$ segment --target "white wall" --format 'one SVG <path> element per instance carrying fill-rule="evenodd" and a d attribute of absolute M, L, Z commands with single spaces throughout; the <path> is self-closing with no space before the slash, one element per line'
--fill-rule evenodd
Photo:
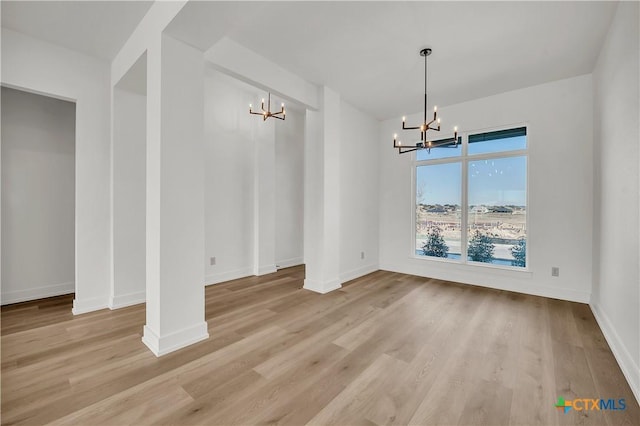
<path fill-rule="evenodd" d="M 322 248 L 323 236 L 322 232 L 323 222 L 323 214 L 322 205 L 318 202 L 324 200 L 320 196 L 323 190 L 322 179 L 323 142 L 322 127 L 323 116 L 321 111 L 314 111 L 307 109 L 305 113 L 304 176 L 304 214 L 303 225 L 304 229 L 303 246 L 305 269 L 305 287 L 308 288 L 308 282 L 311 277 L 322 279 Z"/>
<path fill-rule="evenodd" d="M 113 309 L 145 301 L 146 263 L 145 240 L 146 220 L 145 216 L 146 154 L 146 96 L 116 88 L 114 92 L 113 163 L 113 281 L 109 305 Z"/>
<path fill-rule="evenodd" d="M 110 266 L 110 175 L 109 171 L 110 155 L 110 85 L 109 64 L 100 60 L 2 28 L 2 84 L 76 101 L 76 170 L 75 202 L 76 208 L 75 233 L 75 274 L 76 292 L 73 311 L 77 314 L 106 307 L 108 303 Z"/>
<path fill-rule="evenodd" d="M 283 68 L 278 64 L 254 52 L 224 36 L 205 53 L 206 60 L 215 64 L 220 69 L 224 69 L 228 74 L 232 75 L 254 87 L 258 87 L 286 97 L 287 101 L 294 100 L 302 106 L 315 110 L 319 107 L 319 94 L 317 86 L 307 81 Z"/>
<path fill-rule="evenodd" d="M 254 132 L 261 132 L 267 135 L 273 131 L 273 127 L 256 127 L 263 122 L 258 116 L 249 116 L 248 111 L 248 103 L 257 105 L 263 94 L 220 72 L 207 68 L 205 74 L 204 104 L 205 126 L 205 240 L 205 283 L 210 284 L 253 274 L 254 221 Z M 216 265 L 210 265 L 210 257 L 216 257 Z"/>
<path fill-rule="evenodd" d="M 378 193 L 379 186 L 378 159 L 380 154 L 376 142 L 379 138 L 379 122 L 358 110 L 343 100 L 340 105 L 341 113 L 340 123 L 341 127 L 340 140 L 341 145 L 340 184 L 340 281 L 344 282 L 374 271 L 378 269 L 378 232 L 379 208 Z M 364 251 L 364 259 L 360 256 Z"/>
<path fill-rule="evenodd" d="M 444 108 L 439 111 L 445 127 L 457 124 L 462 131 L 475 131 L 502 126 L 528 124 L 529 160 L 528 164 L 529 272 L 500 270 L 479 266 L 453 264 L 412 258 L 415 227 L 412 221 L 412 154 L 399 155 L 392 147 L 393 134 L 402 132 L 400 118 L 383 122 L 381 127 L 380 154 L 380 265 L 383 269 L 545 296 L 585 302 L 590 298 L 592 275 L 589 265 L 592 255 L 592 179 L 592 80 L 590 74 L 497 95 Z M 560 267 L 560 277 L 551 277 L 551 266 Z M 409 123 L 419 121 L 416 115 L 406 118 Z"/>
<path fill-rule="evenodd" d="M 276 263 L 280 268 L 303 264 L 304 200 L 304 115 L 292 108 L 288 108 L 285 122 L 275 122 L 275 255 Z"/>
<path fill-rule="evenodd" d="M 74 209 L 75 175 L 75 103 L 2 87 L 2 252 L 2 304 L 12 303 L 74 292 L 74 230 L 75 218 Z"/>
<path fill-rule="evenodd" d="M 364 154 L 358 151 L 377 138 L 378 123 L 341 101 L 339 94 L 326 87 L 318 87 L 282 70 L 279 66 L 225 38 L 204 55 L 208 60 L 235 77 L 264 89 L 271 87 L 287 100 L 293 100 L 307 108 L 304 121 L 304 162 L 302 168 L 304 188 L 284 188 L 281 183 L 289 171 L 280 169 L 286 159 L 278 157 L 283 153 L 280 131 L 291 125 L 289 120 L 275 123 L 276 129 L 276 213 L 275 217 L 276 263 L 291 264 L 285 261 L 296 252 L 303 256 L 306 266 L 305 288 L 324 293 L 339 287 L 340 283 L 371 271 L 377 264 L 377 194 L 376 149 L 369 150 Z M 245 235 L 235 239 L 230 237 L 241 229 L 234 222 L 244 210 L 231 208 L 217 217 L 213 209 L 216 201 L 227 206 L 239 204 L 241 200 L 223 203 L 233 195 L 212 187 L 213 193 L 207 192 L 207 252 L 206 257 L 207 283 L 216 282 L 248 274 L 249 258 L 240 259 L 231 267 L 221 264 L 215 253 L 225 246 L 241 254 L 246 253 L 242 240 L 249 242 Z M 235 99 L 220 88 L 213 98 L 213 102 L 221 100 L 217 114 L 205 113 L 214 124 L 222 116 L 221 122 L 211 126 L 222 127 L 227 133 L 213 136 L 224 141 L 250 143 L 248 130 L 241 118 L 247 113 L 245 104 L 239 107 Z M 290 198 L 283 194 L 291 190 L 303 196 L 303 248 L 292 239 L 294 226 L 300 229 L 300 217 L 289 220 L 284 212 L 290 207 L 280 204 Z M 230 183 L 237 185 L 243 183 L 245 162 L 240 162 L 233 168 L 227 163 L 208 163 L 208 173 L 224 175 Z M 260 196 L 267 192 L 254 184 L 254 193 L 258 195 L 258 204 L 254 198 L 254 212 L 260 212 Z M 270 143 L 269 135 L 265 135 L 254 127 L 253 139 L 266 138 L 264 143 Z M 248 98 L 256 105 L 266 90 L 261 90 Z M 290 254 L 284 255 L 282 236 L 290 242 Z M 268 242 L 254 226 L 254 240 Z M 214 229 L 223 218 L 230 224 L 226 229 Z M 353 146 L 345 147 L 343 138 L 356 139 Z M 341 220 L 347 220 L 349 229 L 342 235 Z M 209 257 L 216 255 L 218 266 L 209 266 Z M 254 177 L 256 182 L 263 186 L 264 180 L 261 174 Z M 254 258 L 262 252 L 263 247 L 254 247 Z M 350 252 L 346 259 L 341 258 L 342 249 Z M 235 148 L 222 146 L 223 151 L 229 153 Z M 361 168 L 360 163 L 364 157 L 369 163 Z M 345 204 L 345 209 L 341 207 L 342 200 L 352 196 Z M 256 73 L 255 63 L 260 63 L 260 72 Z M 259 261 L 258 272 L 263 269 L 263 262 Z M 258 167 L 265 167 L 267 162 L 259 162 Z M 360 259 L 361 251 L 365 251 L 365 259 Z M 365 126 L 365 130 L 357 129 L 358 124 Z M 347 120 L 345 126 L 341 126 L 341 120 Z M 237 148 L 240 153 L 245 152 L 245 148 Z M 286 221 L 291 228 L 283 228 Z M 340 180 L 343 173 L 348 179 Z M 208 177 L 207 186 L 213 181 Z"/>
<path fill-rule="evenodd" d="M 595 104 L 594 159 L 596 181 L 594 207 L 596 218 L 594 240 L 594 272 L 591 305 L 608 342 L 636 396 L 640 400 L 640 313 L 639 192 L 639 147 L 640 133 L 639 82 L 639 18 L 640 8 L 638 2 L 620 2 L 599 57 L 594 73 Z"/>
<path fill-rule="evenodd" d="M 272 272 L 275 263 L 283 267 L 302 263 L 304 117 L 299 110 L 288 106 L 286 121 L 270 119 L 263 122 L 262 117 L 248 114 L 248 103 L 254 104 L 254 110 L 259 109 L 260 101 L 267 93 L 208 66 L 205 76 L 205 257 L 205 284 L 211 284 L 251 275 Z M 272 96 L 272 109 L 279 109 L 280 103 Z M 210 257 L 216 257 L 216 265 L 210 265 Z"/>
<path fill-rule="evenodd" d="M 253 207 L 253 274 L 257 276 L 276 272 L 275 249 L 275 161 L 275 128 L 277 124 L 275 118 L 263 121 L 261 117 L 253 115 L 253 142 L 253 151 L 246 156 L 249 158 L 253 157 L 254 171 L 254 181 L 253 190 L 254 194 Z"/>

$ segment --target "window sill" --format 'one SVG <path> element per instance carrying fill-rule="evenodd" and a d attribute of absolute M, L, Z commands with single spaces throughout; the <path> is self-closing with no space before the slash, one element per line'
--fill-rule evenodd
<path fill-rule="evenodd" d="M 498 275 L 507 275 L 523 277 L 531 277 L 533 274 L 530 267 L 522 268 L 503 265 L 488 264 L 480 262 L 476 262 L 470 261 L 464 262 L 460 260 L 413 255 L 409 257 L 420 262 L 425 262 L 433 264 L 435 266 L 448 268 L 450 264 L 457 272 L 473 272 L 473 271 L 477 272 L 481 271 Z"/>

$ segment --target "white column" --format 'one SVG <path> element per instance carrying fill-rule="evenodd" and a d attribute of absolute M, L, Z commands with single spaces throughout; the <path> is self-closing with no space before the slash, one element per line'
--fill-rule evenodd
<path fill-rule="evenodd" d="M 328 87 L 321 87 L 321 111 L 307 110 L 305 124 L 305 187 L 304 254 L 306 269 L 304 288 L 321 293 L 326 293 L 341 287 L 339 276 L 339 267 L 340 197 L 340 96 Z"/>
<path fill-rule="evenodd" d="M 147 320 L 142 340 L 158 357 L 208 337 L 204 308 L 204 274 L 202 263 L 204 256 L 204 165 L 203 122 L 204 63 L 202 52 L 167 36 L 161 36 L 149 44 L 147 55 L 148 64 L 147 95 L 147 210 L 146 265 Z"/>
<path fill-rule="evenodd" d="M 275 258 L 275 125 L 280 124 L 274 122 L 278 119 L 269 118 L 265 122 L 258 116 L 254 116 L 254 199 L 254 275 L 265 275 L 276 271 Z"/>

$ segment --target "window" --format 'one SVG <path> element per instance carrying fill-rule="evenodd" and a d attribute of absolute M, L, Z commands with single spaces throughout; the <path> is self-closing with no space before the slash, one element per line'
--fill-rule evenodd
<path fill-rule="evenodd" d="M 527 150 L 526 127 L 484 133 L 470 134 L 456 147 L 445 147 L 433 148 L 429 154 L 426 150 L 416 151 L 415 176 L 416 197 L 415 202 L 415 256 L 433 259 L 438 258 L 460 263 L 481 264 L 512 268 L 527 268 Z"/>

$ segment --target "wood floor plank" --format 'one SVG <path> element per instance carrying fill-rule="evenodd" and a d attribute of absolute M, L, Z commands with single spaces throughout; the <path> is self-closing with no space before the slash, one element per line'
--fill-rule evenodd
<path fill-rule="evenodd" d="M 156 424 L 165 425 L 201 425 L 212 424 L 210 420 L 219 412 L 222 407 L 231 405 L 234 401 L 242 398 L 254 391 L 255 387 L 265 384 L 267 381 L 263 376 L 252 370 L 248 370 L 233 378 L 232 380 L 213 388 L 209 391 L 201 395 L 191 403 L 181 408 L 175 410 L 171 413 L 159 419 Z"/>
<path fill-rule="evenodd" d="M 599 398 L 588 364 L 584 348 L 563 342 L 554 342 L 553 347 L 553 351 L 556 362 L 555 376 L 556 378 L 556 388 L 558 396 L 562 396 L 566 400 L 572 400 L 580 398 Z M 604 423 L 605 418 L 601 412 L 583 410 L 583 411 L 572 410 L 570 413 L 559 418 L 561 424 L 600 425 Z"/>
<path fill-rule="evenodd" d="M 394 375 L 399 373 L 406 367 L 406 363 L 395 359 L 383 353 L 375 359 L 371 365 L 360 374 L 339 394 L 333 400 L 307 423 L 311 425 L 326 425 L 359 424 L 370 415 L 375 414 L 379 417 L 384 415 L 373 409 L 384 397 L 385 391 Z"/>
<path fill-rule="evenodd" d="M 440 424 L 490 425 L 640 424 L 640 409 L 587 305 L 507 292 L 380 270 L 345 284 L 341 289 L 322 295 L 303 289 L 304 267 L 292 267 L 261 277 L 249 277 L 205 287 L 205 307 L 210 339 L 156 359 L 140 341 L 146 314 L 144 304 L 113 311 L 107 309 L 77 316 L 71 314 L 73 294 L 1 307 L 1 382 L 1 424 L 58 424 L 109 425 L 148 424 L 198 425 L 301 424 L 423 425 Z M 626 410 L 560 411 L 553 406 L 557 398 L 625 398 Z"/>
<path fill-rule="evenodd" d="M 220 408 L 208 421 L 213 424 L 234 425 L 256 424 L 260 418 L 271 415 L 270 410 L 284 403 L 293 396 L 298 394 L 298 390 L 303 389 L 308 380 L 314 380 L 330 365 L 344 356 L 344 348 L 330 344 L 319 348 L 312 360 L 306 359 L 296 364 L 287 374 L 268 381 L 256 388 L 249 394 L 242 398 L 238 398 L 227 405 Z"/>
<path fill-rule="evenodd" d="M 391 397 L 396 401 L 397 410 L 394 417 L 384 424 L 403 425 L 408 424 L 434 384 L 439 376 L 446 373 L 452 354 L 459 346 L 459 341 L 471 332 L 470 322 L 476 318 L 477 312 L 485 304 L 482 295 L 468 292 L 457 295 L 456 300 L 467 316 L 467 320 L 461 322 L 457 316 L 457 311 L 448 309 L 443 312 L 443 317 L 431 334 L 421 341 L 422 345 L 419 351 L 409 365 L 402 373 L 391 387 L 390 392 Z"/>
<path fill-rule="evenodd" d="M 270 379 L 281 375 L 291 367 L 291 359 L 298 360 L 317 351 L 317 346 L 328 344 L 333 340 L 333 338 L 359 322 L 361 322 L 375 315 L 376 311 L 372 306 L 367 314 L 355 318 L 347 316 L 336 322 L 329 323 L 320 331 L 310 336 L 298 340 L 296 344 L 285 351 L 281 351 L 273 356 L 269 357 L 265 361 L 254 367 L 253 369 L 265 377 Z"/>
<path fill-rule="evenodd" d="M 409 421 L 410 424 L 458 424 L 467 400 L 473 398 L 472 392 L 480 379 L 475 374 L 482 364 L 484 353 L 478 350 L 478 338 L 482 336 L 478 331 L 479 324 L 484 323 L 492 314 L 491 302 L 495 296 L 494 291 L 487 291 L 482 298 L 478 298 L 478 306 L 471 316 L 465 318 L 464 326 L 456 335 L 452 345 L 447 349 L 445 361 L 440 367 L 439 374 L 435 375 L 427 393 L 417 403 L 414 414 Z"/>
<path fill-rule="evenodd" d="M 71 384 L 71 379 L 76 371 L 94 371 L 97 365 L 111 365 L 119 360 L 130 362 L 130 357 L 136 353 L 144 353 L 147 349 L 137 345 L 140 341 L 140 335 L 136 333 L 119 339 L 107 340 L 101 344 L 82 347 L 76 350 L 66 352 L 63 356 L 52 357 L 50 363 L 36 363 L 31 366 L 12 371 L 8 371 L 3 374 L 3 382 L 12 389 L 11 394 L 3 396 L 3 401 L 19 403 L 20 398 L 31 397 L 38 392 L 49 392 L 49 387 L 42 388 L 42 385 L 49 383 L 49 377 L 58 377 L 56 381 L 59 385 L 58 391 Z"/>
<path fill-rule="evenodd" d="M 193 398 L 172 378 L 160 383 L 155 383 L 151 386 L 139 386 L 127 391 L 116 394 L 88 407 L 74 412 L 53 422 L 54 425 L 113 425 L 126 424 L 147 425 L 156 423 L 169 412 L 177 410 L 193 402 Z"/>
<path fill-rule="evenodd" d="M 558 410 L 549 410 L 550 401 L 556 401 L 558 396 L 555 389 L 555 360 L 549 360 L 547 354 L 552 353 L 552 341 L 548 330 L 550 326 L 548 313 L 544 299 L 530 296 L 522 307 L 523 325 L 519 338 L 518 368 L 511 405 L 510 424 L 517 425 L 553 425 L 558 424 Z"/>
<path fill-rule="evenodd" d="M 610 350 L 597 348 L 587 348 L 584 353 L 594 380 L 596 390 L 596 397 L 606 399 L 604 400 L 613 399 L 617 401 L 624 398 L 626 404 L 634 404 L 634 398 L 631 389 L 626 381 L 624 381 L 624 377 Z M 604 410 L 597 414 L 599 417 L 603 416 L 609 425 L 640 425 L 640 411 L 632 409 L 626 409 L 624 410 Z M 616 403 L 619 408 L 619 402 Z"/>

